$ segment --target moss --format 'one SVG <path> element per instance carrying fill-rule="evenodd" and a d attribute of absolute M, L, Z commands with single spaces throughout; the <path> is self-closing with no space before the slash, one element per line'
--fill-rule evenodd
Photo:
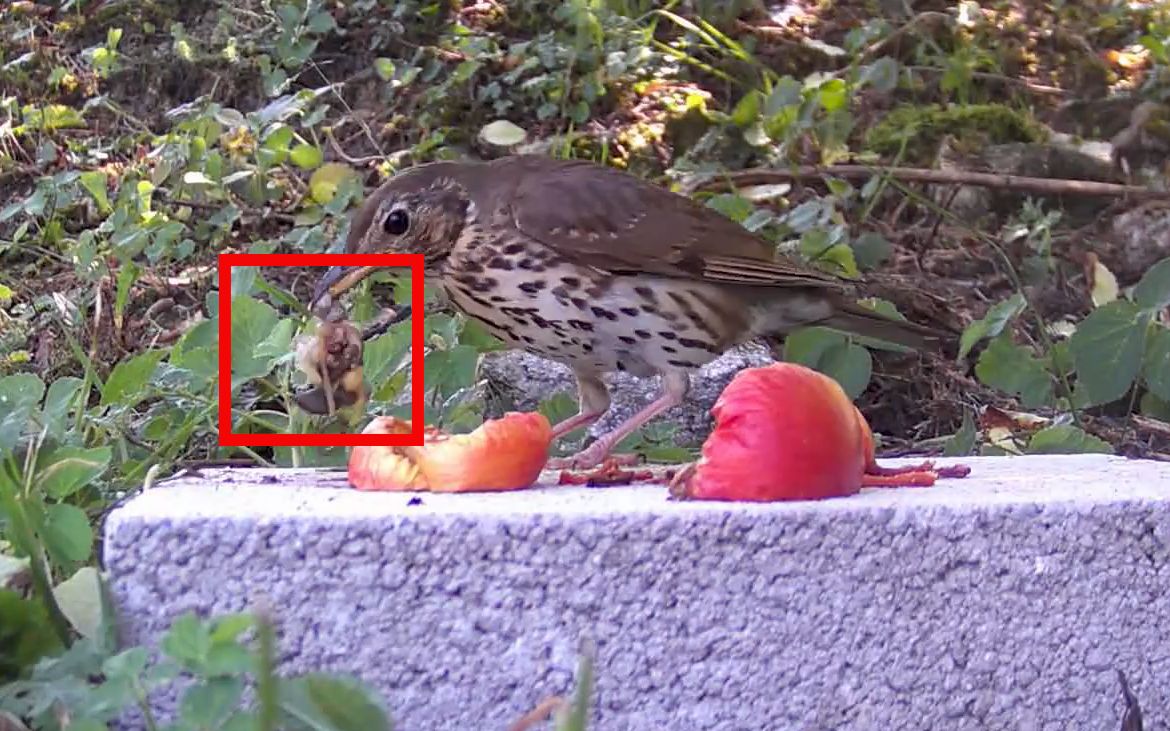
<path fill-rule="evenodd" d="M 913 159 L 930 158 L 942 138 L 948 134 L 977 146 L 1018 142 L 1041 142 L 1047 137 L 1042 127 L 1025 114 L 1002 104 L 953 106 L 944 108 L 939 105 L 913 106 L 902 106 L 893 110 L 870 130 L 866 136 L 866 149 L 887 155 L 898 154 L 904 139 L 908 139 L 907 155 Z"/>

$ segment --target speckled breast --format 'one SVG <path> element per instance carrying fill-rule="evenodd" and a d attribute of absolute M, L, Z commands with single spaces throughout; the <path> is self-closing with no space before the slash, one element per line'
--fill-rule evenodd
<path fill-rule="evenodd" d="M 696 368 L 717 356 L 729 338 L 711 328 L 714 288 L 709 285 L 645 276 L 616 276 L 591 267 L 574 264 L 538 242 L 532 242 L 514 233 L 499 236 L 471 235 L 451 252 L 441 271 L 442 286 L 453 307 L 482 323 L 490 333 L 506 344 L 579 369 L 603 372 L 622 371 L 638 376 L 649 376 L 668 370 Z"/>

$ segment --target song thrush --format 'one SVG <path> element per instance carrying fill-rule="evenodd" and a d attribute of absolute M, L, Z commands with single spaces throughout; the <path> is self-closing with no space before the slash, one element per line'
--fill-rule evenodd
<path fill-rule="evenodd" d="M 568 365 L 577 377 L 579 413 L 555 426 L 554 438 L 593 423 L 609 409 L 610 396 L 602 375 L 620 370 L 638 377 L 662 376 L 663 390 L 657 399 L 570 459 L 550 461 L 550 466 L 584 469 L 601 463 L 620 440 L 663 412 L 682 403 L 689 389 L 689 373 L 737 344 L 758 338 L 776 340 L 798 326 L 821 325 L 918 348 L 939 335 L 921 325 L 886 318 L 850 299 L 848 281 L 775 253 L 772 245 L 714 209 L 626 173 L 590 162 L 515 155 L 490 162 L 437 162 L 410 168 L 387 181 L 368 198 L 351 223 L 346 252 L 422 252 L 428 274 L 455 309 L 478 321 L 505 344 Z M 375 270 L 333 267 L 319 280 L 312 303 L 328 309 L 335 297 Z"/>

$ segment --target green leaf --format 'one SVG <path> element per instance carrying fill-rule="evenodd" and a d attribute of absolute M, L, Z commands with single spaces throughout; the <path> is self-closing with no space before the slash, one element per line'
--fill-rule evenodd
<path fill-rule="evenodd" d="M 257 712 L 253 711 L 236 711 L 219 727 L 218 731 L 258 731 L 261 727 Z"/>
<path fill-rule="evenodd" d="M 136 404 L 146 396 L 146 386 L 151 380 L 159 363 L 167 354 L 166 349 L 154 349 L 142 353 L 130 359 L 119 362 L 110 374 L 102 390 L 101 405 L 121 404 L 129 406 Z"/>
<path fill-rule="evenodd" d="M 235 641 L 215 642 L 207 653 L 203 668 L 204 674 L 210 677 L 237 675 L 255 670 L 255 658 L 253 654 Z"/>
<path fill-rule="evenodd" d="M 1170 401 L 1170 329 L 1159 326 L 1153 332 L 1147 345 L 1144 359 L 1143 374 L 1147 387 L 1161 399 L 1165 401 Z"/>
<path fill-rule="evenodd" d="M 203 664 L 212 646 L 212 639 L 206 626 L 190 611 L 175 619 L 160 643 L 161 649 L 172 659 L 187 667 L 197 667 Z"/>
<path fill-rule="evenodd" d="M 48 553 L 59 566 L 68 566 L 85 561 L 90 557 L 94 538 L 92 528 L 84 511 L 74 505 L 59 503 L 46 506 L 43 524 L 39 528 Z"/>
<path fill-rule="evenodd" d="M 578 409 L 577 399 L 573 394 L 566 391 L 560 391 L 547 398 L 543 399 L 539 402 L 537 410 L 554 424 L 575 415 Z"/>
<path fill-rule="evenodd" d="M 824 352 L 834 345 L 845 342 L 846 338 L 841 334 L 823 327 L 814 326 L 796 329 L 785 338 L 783 356 L 785 361 L 797 363 L 813 368 L 819 363 Z"/>
<path fill-rule="evenodd" d="M 1147 391 L 1143 396 L 1140 402 L 1140 410 L 1143 415 L 1157 419 L 1170 424 L 1170 401 L 1158 398 L 1153 392 Z"/>
<path fill-rule="evenodd" d="M 254 615 L 244 612 L 238 613 L 222 614 L 215 617 L 211 622 L 210 637 L 214 643 L 235 642 L 242 633 L 255 626 L 256 622 Z"/>
<path fill-rule="evenodd" d="M 860 271 L 856 263 L 853 250 L 847 244 L 835 244 L 822 252 L 817 258 L 820 261 L 830 262 L 835 265 L 836 273 L 841 276 L 848 278 L 855 278 L 860 276 Z"/>
<path fill-rule="evenodd" d="M 96 569 L 91 566 L 84 566 L 76 572 L 71 577 L 54 588 L 53 592 L 61 609 L 72 625 L 82 636 L 93 639 L 97 637 L 102 622 L 102 603 L 100 578 Z"/>
<path fill-rule="evenodd" d="M 269 305 L 247 295 L 233 297 L 231 332 L 231 359 L 233 379 L 250 379 L 266 375 L 269 370 L 268 357 L 257 357 L 256 349 L 275 329 L 279 318 L 278 313 Z"/>
<path fill-rule="evenodd" d="M 749 91 L 742 97 L 733 110 L 731 114 L 731 120 L 737 126 L 742 128 L 747 126 L 759 119 L 762 99 L 762 95 L 760 91 L 754 89 Z"/>
<path fill-rule="evenodd" d="M 373 390 L 379 390 L 394 371 L 409 355 L 410 347 L 410 327 L 401 327 L 397 326 L 365 343 L 363 354 L 363 372 Z"/>
<path fill-rule="evenodd" d="M 337 28 L 336 23 L 331 13 L 326 10 L 320 10 L 309 18 L 307 25 L 308 29 L 315 33 L 326 33 Z"/>
<path fill-rule="evenodd" d="M 479 136 L 485 143 L 499 147 L 507 148 L 524 143 L 528 133 L 522 128 L 506 119 L 498 119 L 486 125 L 480 129 Z"/>
<path fill-rule="evenodd" d="M 19 373 L 0 378 L 0 455 L 14 451 L 18 441 L 29 425 L 31 415 L 44 394 L 44 383 L 37 375 L 26 373 Z"/>
<path fill-rule="evenodd" d="M 847 88 L 844 80 L 838 78 L 834 78 L 821 85 L 817 92 L 817 98 L 823 108 L 830 113 L 847 107 L 849 97 Z"/>
<path fill-rule="evenodd" d="M 859 86 L 870 85 L 876 90 L 883 92 L 891 92 L 896 88 L 900 69 L 899 63 L 891 57 L 884 56 L 871 63 L 862 67 L 859 82 Z"/>
<path fill-rule="evenodd" d="M 748 199 L 733 193 L 723 193 L 711 197 L 706 202 L 706 206 L 715 210 L 734 221 L 741 222 L 753 212 L 753 205 Z"/>
<path fill-rule="evenodd" d="M 132 286 L 138 278 L 140 271 L 139 267 L 133 262 L 125 262 L 121 267 L 118 272 L 114 306 L 115 317 L 118 322 L 123 322 L 125 310 Z"/>
<path fill-rule="evenodd" d="M 1028 350 L 1015 344 L 1008 333 L 1003 333 L 992 340 L 980 356 L 975 369 L 976 376 L 985 384 L 1019 397 L 1022 405 L 1027 408 L 1050 404 L 1053 392 L 1053 380 L 1042 361 L 1034 357 Z"/>
<path fill-rule="evenodd" d="M 392 727 L 390 720 L 373 693 L 357 680 L 327 676 L 319 673 L 311 673 L 281 684 L 279 705 L 284 714 L 313 731 L 389 731 Z"/>
<path fill-rule="evenodd" d="M 1170 305 L 1170 257 L 1162 260 L 1147 270 L 1134 289 L 1133 294 L 1135 302 L 1142 308 L 1148 310 L 1158 310 Z"/>
<path fill-rule="evenodd" d="M 171 364 L 180 369 L 185 374 L 188 387 L 196 391 L 202 391 L 218 376 L 218 349 L 211 347 L 197 347 L 183 350 L 179 352 L 172 351 Z"/>
<path fill-rule="evenodd" d="M 790 76 L 786 76 L 778 81 L 769 94 L 763 108 L 763 115 L 770 119 L 790 108 L 799 106 L 803 98 L 800 82 Z"/>
<path fill-rule="evenodd" d="M 6 682 L 16 679 L 17 674 L 40 659 L 61 650 L 60 641 L 49 620 L 45 605 L 39 601 L 23 598 L 13 590 L 0 589 L 0 690 Z"/>
<path fill-rule="evenodd" d="M 43 452 L 38 456 L 37 486 L 50 497 L 60 500 L 70 496 L 99 476 L 106 470 L 112 458 L 112 447 L 106 446 L 86 449 L 72 446 L 63 446 L 49 452 Z"/>
<path fill-rule="evenodd" d="M 793 331 L 785 340 L 783 357 L 786 361 L 801 364 L 832 377 L 853 400 L 868 386 L 872 371 L 872 357 L 867 349 L 849 341 L 846 336 L 835 331 L 820 327 L 806 327 Z"/>
<path fill-rule="evenodd" d="M 377 74 L 383 81 L 390 81 L 394 76 L 396 68 L 392 59 L 384 57 L 378 57 L 374 63 L 374 67 Z"/>
<path fill-rule="evenodd" d="M 42 415 L 49 434 L 56 439 L 61 439 L 64 433 L 65 423 L 76 398 L 84 382 L 79 378 L 71 376 L 64 376 L 54 381 L 49 387 L 42 409 Z"/>
<path fill-rule="evenodd" d="M 868 384 L 872 373 L 872 357 L 867 349 L 853 343 L 841 342 L 830 347 L 823 353 L 818 370 L 836 380 L 852 401 L 856 399 L 864 390 Z"/>
<path fill-rule="evenodd" d="M 102 667 L 103 674 L 114 678 L 125 679 L 139 678 L 146 669 L 149 658 L 147 649 L 143 647 L 132 647 L 110 657 L 103 662 Z"/>
<path fill-rule="evenodd" d="M 1011 297 L 991 307 L 983 318 L 971 323 L 963 332 L 960 341 L 959 360 L 963 359 L 978 342 L 985 338 L 996 338 L 1011 321 L 1023 311 L 1026 305 L 1026 301 L 1022 295 L 1018 293 Z"/>
<path fill-rule="evenodd" d="M 305 170 L 311 170 L 315 169 L 321 165 L 323 161 L 323 154 L 320 149 L 312 145 L 302 143 L 293 147 L 290 153 L 290 159 L 297 166 Z"/>
<path fill-rule="evenodd" d="M 1078 391 L 1085 399 L 1086 406 L 1111 402 L 1123 396 L 1131 387 L 1141 368 L 1146 336 L 1146 316 L 1133 304 L 1124 300 L 1116 300 L 1096 309 L 1080 323 L 1069 341 L 1069 347 L 1076 368 Z"/>
<path fill-rule="evenodd" d="M 255 357 L 271 360 L 279 359 L 291 352 L 293 332 L 295 326 L 291 317 L 279 321 L 270 333 L 256 347 L 254 353 Z"/>
<path fill-rule="evenodd" d="M 555 731 L 586 731 L 589 715 L 590 701 L 593 696 L 594 682 L 594 669 L 596 649 L 593 641 L 586 641 L 582 650 L 578 666 L 577 683 L 572 702 L 567 712 L 558 723 Z"/>
<path fill-rule="evenodd" d="M 91 195 L 103 215 L 108 214 L 111 210 L 107 192 L 108 178 L 105 172 L 98 170 L 91 170 L 80 173 L 78 180 L 79 184 Z"/>
<path fill-rule="evenodd" d="M 959 430 L 946 441 L 943 450 L 943 456 L 954 457 L 971 455 L 974 450 L 977 434 L 975 423 L 969 411 L 964 410 L 962 422 Z"/>
<path fill-rule="evenodd" d="M 342 163 L 330 162 L 317 168 L 310 177 L 309 188 L 312 199 L 323 206 L 331 202 L 347 181 L 352 181 L 356 179 L 356 174 L 353 169 Z"/>
<path fill-rule="evenodd" d="M 852 246 L 857 265 L 863 269 L 871 269 L 883 263 L 892 253 L 892 245 L 882 235 L 875 232 L 866 232 L 855 239 Z"/>
<path fill-rule="evenodd" d="M 1066 454 L 1099 453 L 1113 454 L 1114 450 L 1108 443 L 1072 425 L 1054 425 L 1041 430 L 1034 434 L 1027 445 L 1026 452 L 1030 454 Z"/>
<path fill-rule="evenodd" d="M 283 164 L 289 155 L 294 136 L 292 128 L 286 125 L 278 124 L 265 137 L 262 148 L 269 153 L 269 165 L 276 165 Z"/>
<path fill-rule="evenodd" d="M 463 327 L 460 333 L 460 342 L 474 348 L 481 353 L 501 350 L 505 349 L 503 343 L 490 333 L 483 324 L 476 320 L 469 319 L 464 321 Z"/>
<path fill-rule="evenodd" d="M 230 678 L 215 678 L 204 681 L 190 688 L 184 693 L 180 707 L 181 718 L 184 722 L 198 728 L 214 729 L 225 720 L 229 714 L 236 710 L 243 693 L 243 684 L 240 678 Z"/>
<path fill-rule="evenodd" d="M 840 275 L 851 278 L 861 275 L 855 260 L 853 249 L 844 243 L 839 243 L 841 236 L 841 230 L 835 227 L 831 229 L 812 229 L 804 233 L 801 238 L 800 247 L 802 255 L 813 261 L 827 262 L 831 263 Z"/>
<path fill-rule="evenodd" d="M 473 384 L 479 357 L 479 353 L 472 347 L 461 344 L 447 350 L 431 352 L 424 362 L 424 372 L 425 382 L 428 390 L 446 396 Z"/>
<path fill-rule="evenodd" d="M 252 266 L 242 266 L 238 267 L 233 267 L 231 278 L 231 291 L 233 298 L 243 295 L 251 295 L 255 287 L 255 283 L 259 275 L 259 268 Z"/>

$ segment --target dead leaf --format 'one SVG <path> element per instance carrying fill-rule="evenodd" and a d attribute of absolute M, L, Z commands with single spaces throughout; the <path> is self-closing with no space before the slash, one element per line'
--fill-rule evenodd
<path fill-rule="evenodd" d="M 980 416 L 980 426 L 985 429 L 1001 428 L 1011 430 L 1019 429 L 1030 430 L 1036 430 L 1049 424 L 1051 419 L 1033 413 L 1003 409 L 993 406 L 987 406 Z"/>
<path fill-rule="evenodd" d="M 1117 299 L 1119 292 L 1119 287 L 1116 279 L 1112 272 L 1101 262 L 1095 253 L 1090 252 L 1086 256 L 1086 275 L 1090 284 L 1090 296 L 1095 307 L 1099 307 Z"/>

